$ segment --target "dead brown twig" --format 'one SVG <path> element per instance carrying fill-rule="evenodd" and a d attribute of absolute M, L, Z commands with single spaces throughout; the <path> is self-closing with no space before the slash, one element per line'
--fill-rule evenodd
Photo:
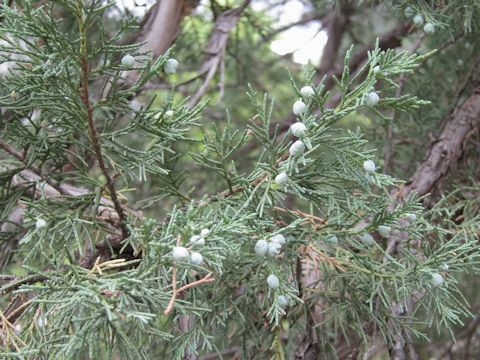
<path fill-rule="evenodd" d="M 173 311 L 175 301 L 178 296 L 184 291 L 190 288 L 212 282 L 215 280 L 212 276 L 214 274 L 210 273 L 202 278 L 194 282 L 185 285 L 177 289 L 176 286 L 176 267 L 174 264 L 172 271 L 172 295 L 168 305 L 164 312 L 165 316 L 169 314 Z"/>
<path fill-rule="evenodd" d="M 318 259 L 322 262 L 330 266 L 334 267 L 343 272 L 346 272 L 346 268 L 341 264 L 341 262 L 334 257 L 329 256 L 318 249 L 314 246 L 312 245 L 308 245 L 307 248 L 306 253 L 311 253 L 311 252 L 307 250 L 313 250 L 313 252 L 315 252 L 317 256 L 315 257 Z"/>
<path fill-rule="evenodd" d="M 184 291 L 190 288 L 212 282 L 215 280 L 212 276 L 214 274 L 210 273 L 202 278 L 194 282 L 185 285 L 177 289 L 177 273 L 176 264 L 173 264 L 172 269 L 172 295 L 167 307 L 164 312 L 165 316 L 166 315 L 170 314 L 173 310 L 176 298 Z M 180 242 L 181 236 L 177 236 L 177 246 Z"/>
<path fill-rule="evenodd" d="M 280 211 L 280 212 L 292 214 L 305 218 L 305 221 L 309 222 L 316 227 L 319 227 L 327 222 L 327 220 L 316 216 L 311 214 L 306 213 L 299 210 L 291 210 L 283 208 L 276 206 L 274 206 L 274 210 Z"/>
<path fill-rule="evenodd" d="M 18 341 L 23 346 L 27 346 L 15 333 L 16 330 L 14 325 L 8 320 L 0 309 L 0 316 L 1 324 L 0 331 L 2 342 L 2 344 L 6 347 L 11 344 L 15 349 L 19 353 L 20 349 L 17 343 Z"/>

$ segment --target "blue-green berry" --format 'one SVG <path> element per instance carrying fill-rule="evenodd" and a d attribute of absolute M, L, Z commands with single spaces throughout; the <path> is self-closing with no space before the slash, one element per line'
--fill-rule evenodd
<path fill-rule="evenodd" d="M 303 97 L 307 98 L 315 96 L 315 92 L 312 86 L 305 86 L 301 88 L 300 92 L 302 96 Z"/>
<path fill-rule="evenodd" d="M 281 251 L 282 245 L 276 242 L 270 242 L 268 245 L 268 255 L 272 257 L 279 255 Z"/>
<path fill-rule="evenodd" d="M 284 295 L 279 295 L 277 298 L 277 303 L 278 303 L 281 308 L 282 306 L 282 308 L 287 306 L 289 302 L 287 297 Z"/>
<path fill-rule="evenodd" d="M 296 140 L 291 146 L 289 150 L 289 154 L 294 157 L 295 157 L 299 156 L 303 154 L 305 150 L 305 144 L 300 140 Z"/>
<path fill-rule="evenodd" d="M 447 263 L 443 263 L 439 266 L 439 270 L 442 271 L 448 271 L 449 269 L 449 265 Z"/>
<path fill-rule="evenodd" d="M 297 116 L 302 115 L 306 110 L 306 104 L 301 100 L 299 100 L 295 102 L 292 109 L 293 113 Z"/>
<path fill-rule="evenodd" d="M 128 54 L 124 56 L 123 56 L 121 60 L 121 64 L 125 67 L 130 68 L 134 66 L 135 62 L 135 58 L 132 56 Z"/>
<path fill-rule="evenodd" d="M 290 126 L 290 130 L 293 135 L 300 138 L 304 137 L 305 134 L 307 129 L 305 125 L 301 122 L 296 122 Z"/>
<path fill-rule="evenodd" d="M 171 58 L 167 60 L 164 66 L 164 69 L 165 73 L 170 74 L 174 74 L 177 70 L 179 63 L 176 59 L 172 58 Z"/>
<path fill-rule="evenodd" d="M 434 286 L 439 286 L 443 284 L 444 280 L 443 276 L 441 274 L 437 273 L 433 273 L 431 276 L 431 281 Z"/>
<path fill-rule="evenodd" d="M 368 233 L 364 233 L 361 238 L 363 243 L 366 245 L 372 245 L 375 241 L 372 235 Z"/>
<path fill-rule="evenodd" d="M 190 238 L 190 244 L 200 246 L 204 246 L 205 244 L 205 240 L 202 236 L 198 235 L 195 235 Z"/>
<path fill-rule="evenodd" d="M 370 92 L 366 97 L 365 99 L 366 105 L 370 107 L 374 107 L 379 101 L 380 100 L 379 95 L 375 92 Z"/>
<path fill-rule="evenodd" d="M 423 17 L 421 16 L 423 15 L 418 14 L 413 17 L 413 21 L 416 26 L 420 26 L 423 25 L 424 21 Z"/>
<path fill-rule="evenodd" d="M 391 227 L 383 225 L 380 225 L 377 229 L 379 234 L 383 237 L 386 238 L 390 235 L 391 231 Z"/>
<path fill-rule="evenodd" d="M 431 34 L 435 33 L 435 28 L 434 24 L 430 23 L 426 23 L 423 28 L 423 29 L 426 34 Z"/>
<path fill-rule="evenodd" d="M 267 241 L 263 240 L 258 240 L 255 245 L 255 252 L 257 256 L 266 256 L 269 250 L 269 245 Z"/>
<path fill-rule="evenodd" d="M 267 283 L 270 288 L 276 290 L 274 289 L 278 289 L 280 285 L 280 282 L 277 276 L 273 274 L 272 274 L 267 277 Z"/>
<path fill-rule="evenodd" d="M 275 183 L 280 186 L 285 186 L 288 182 L 288 175 L 284 172 L 280 173 L 275 177 Z"/>
<path fill-rule="evenodd" d="M 286 241 L 285 237 L 281 234 L 279 234 L 272 236 L 270 239 L 271 242 L 274 242 L 280 244 L 282 247 L 286 242 Z"/>
<path fill-rule="evenodd" d="M 190 261 L 193 265 L 197 265 L 197 266 L 202 264 L 203 262 L 203 257 L 200 253 L 196 252 L 192 252 L 190 256 Z"/>
<path fill-rule="evenodd" d="M 188 250 L 184 247 L 180 246 L 177 246 L 173 248 L 172 252 L 172 256 L 174 261 L 185 261 L 189 259 L 189 254 Z"/>
<path fill-rule="evenodd" d="M 327 236 L 325 240 L 328 244 L 336 246 L 337 244 L 338 246 L 338 240 L 337 236 L 333 235 L 328 235 L 330 236 Z"/>

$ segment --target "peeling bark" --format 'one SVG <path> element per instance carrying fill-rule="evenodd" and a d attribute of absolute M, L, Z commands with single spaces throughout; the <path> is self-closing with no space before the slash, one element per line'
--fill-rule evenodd
<path fill-rule="evenodd" d="M 418 167 L 409 184 L 403 189 L 402 194 L 404 196 L 414 191 L 420 196 L 424 195 L 432 191 L 448 174 L 450 169 L 456 164 L 463 153 L 465 142 L 472 134 L 480 130 L 480 83 L 476 83 L 474 87 L 472 94 L 459 106 L 452 112 L 443 130 L 438 138 L 432 145 L 429 150 L 426 158 Z"/>
<path fill-rule="evenodd" d="M 204 51 L 206 57 L 200 69 L 199 74 L 202 75 L 206 74 L 203 83 L 189 101 L 189 106 L 195 106 L 207 90 L 210 83 L 224 59 L 226 49 L 230 31 L 235 27 L 243 11 L 250 2 L 250 0 L 246 0 L 243 5 L 237 8 L 226 10 L 217 17 L 214 28 L 210 36 L 209 41 Z"/>
<path fill-rule="evenodd" d="M 180 29 L 181 20 L 182 20 L 187 11 L 189 2 L 188 0 L 159 0 L 148 12 L 142 26 L 142 30 L 138 38 L 138 42 L 146 42 L 140 49 L 140 51 L 151 51 L 154 58 L 162 54 L 171 46 L 177 35 Z"/>

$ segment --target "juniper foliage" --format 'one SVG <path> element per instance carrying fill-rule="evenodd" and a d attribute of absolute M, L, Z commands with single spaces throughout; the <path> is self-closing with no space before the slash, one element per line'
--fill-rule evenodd
<path fill-rule="evenodd" d="M 366 110 L 365 98 L 381 84 L 380 101 L 372 110 L 388 123 L 392 111 L 409 112 L 429 103 L 412 95 L 396 96 L 398 75 L 412 73 L 434 53 L 421 55 L 380 49 L 377 43 L 363 66 L 353 74 L 348 71 L 351 50 L 345 58 L 345 71 L 336 81 L 343 97 L 334 109 L 324 108 L 329 95 L 322 84 L 313 84 L 315 69 L 306 67 L 301 85 L 290 75 L 292 98 L 302 99 L 299 89 L 306 84 L 315 87 L 315 96 L 303 99 L 307 110 L 297 119 L 307 126 L 304 154 L 289 156 L 289 148 L 296 139 L 289 133 L 282 134 L 272 124 L 275 114 L 275 99 L 247 87 L 252 116 L 243 130 L 234 129 L 227 114 L 226 126 L 210 126 L 202 114 L 206 101 L 190 109 L 185 102 L 175 102 L 175 86 L 160 105 L 154 99 L 139 108 L 132 102 L 151 78 L 168 76 L 162 70 L 173 49 L 154 61 L 136 45 L 118 45 L 120 34 L 132 24 L 123 24 L 112 37 L 104 29 L 105 13 L 114 2 L 69 0 L 50 2 L 36 8 L 33 1 L 25 0 L 1 8 L 0 62 L 11 64 L 0 85 L 2 151 L 0 158 L 0 220 L 11 225 L 2 229 L 0 243 L 6 251 L 12 249 L 11 238 L 21 239 L 10 260 L 22 259 L 23 277 L 0 288 L 4 303 L 10 294 L 23 301 L 12 323 L 1 312 L 2 358 L 111 358 L 140 359 L 163 358 L 182 359 L 186 354 L 219 351 L 235 343 L 244 354 L 267 349 L 275 359 L 290 358 L 295 350 L 295 337 L 282 341 L 281 332 L 302 333 L 307 313 L 319 304 L 324 320 L 314 326 L 325 355 L 332 355 L 334 338 L 358 339 L 367 350 L 373 328 L 389 346 L 407 334 L 421 336 L 417 321 L 442 329 L 459 323 L 471 313 L 452 273 L 478 272 L 478 218 L 473 217 L 459 225 L 448 221 L 448 199 L 427 210 L 414 194 L 401 202 L 391 197 L 391 189 L 403 183 L 381 172 L 365 173 L 363 162 L 376 157 L 359 129 L 342 130 L 334 125 L 350 114 Z M 187 177 L 196 176 L 184 172 L 177 164 L 187 156 L 223 181 L 218 192 L 194 199 L 182 186 Z M 255 242 L 280 234 L 287 239 L 278 256 L 257 256 Z M 239 170 L 237 153 L 250 142 L 261 144 L 262 151 L 248 171 Z M 202 264 L 172 260 L 172 248 L 181 245 L 204 256 Z M 147 198 L 135 189 L 153 179 L 160 183 Z M 8 220 L 18 206 L 25 210 L 22 225 Z M 265 281 L 270 274 L 277 275 L 281 286 L 272 290 Z M 132 68 L 121 65 L 120 59 L 130 53 L 137 60 Z M 144 209 L 158 208 L 172 204 L 164 218 Z M 397 254 L 389 253 L 389 240 L 395 237 L 401 242 Z M 283 171 L 289 176 L 286 186 L 279 186 L 273 179 Z M 204 229 L 209 229 L 202 245 L 190 240 Z M 70 28 L 58 13 L 74 18 L 77 26 Z M 321 274 L 317 283 L 308 283 L 308 272 Z M 191 134 L 201 128 L 206 134 L 200 141 Z M 413 301 L 413 309 L 408 317 L 401 316 Z M 441 274 L 442 284 L 433 283 L 434 274 Z M 35 226 L 37 219 L 46 221 L 46 227 Z M 367 241 L 364 234 L 373 234 L 375 241 Z M 133 83 L 127 75 L 134 73 L 138 76 Z M 473 25 L 465 18 L 466 30 Z"/>

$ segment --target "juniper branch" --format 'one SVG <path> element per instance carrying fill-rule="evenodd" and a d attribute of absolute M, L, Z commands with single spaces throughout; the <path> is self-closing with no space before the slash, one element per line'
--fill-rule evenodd
<path fill-rule="evenodd" d="M 123 238 L 127 238 L 129 235 L 129 231 L 127 227 L 127 220 L 122 206 L 118 198 L 113 179 L 112 179 L 106 166 L 93 117 L 93 110 L 90 102 L 88 85 L 89 81 L 89 71 L 87 47 L 87 36 L 84 23 L 82 6 L 80 1 L 79 9 L 80 13 L 78 17 L 78 21 L 80 38 L 80 59 L 82 80 L 81 83 L 81 95 L 82 101 L 85 107 L 90 138 L 98 163 L 102 172 L 106 179 L 106 184 L 109 190 L 110 195 L 116 211 L 118 214 Z"/>

